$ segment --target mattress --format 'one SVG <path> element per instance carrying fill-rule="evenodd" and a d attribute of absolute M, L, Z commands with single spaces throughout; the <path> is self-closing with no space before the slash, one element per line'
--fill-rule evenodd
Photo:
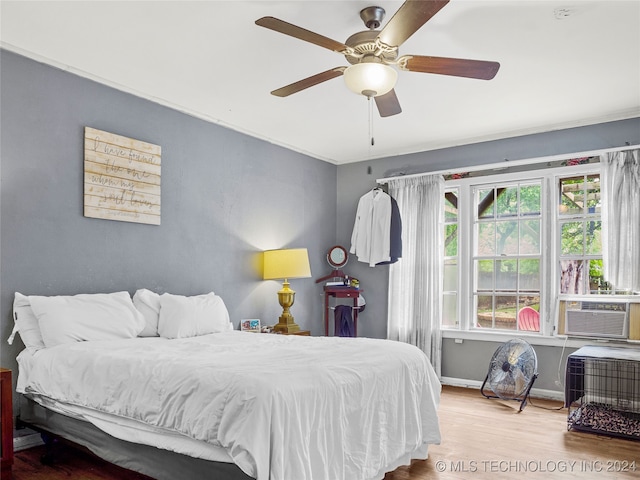
<path fill-rule="evenodd" d="M 17 390 L 53 411 L 81 419 L 122 440 L 149 445 L 201 459 L 235 463 L 245 474 L 258 480 L 323 479 L 330 480 L 383 479 L 384 473 L 415 458 L 426 458 L 427 446 L 440 441 L 437 411 L 441 386 L 425 354 L 415 347 L 394 341 L 359 338 L 304 337 L 246 333 L 234 331 L 183 339 L 145 338 L 71 343 L 41 350 L 33 355 L 25 351 L 20 354 Z"/>

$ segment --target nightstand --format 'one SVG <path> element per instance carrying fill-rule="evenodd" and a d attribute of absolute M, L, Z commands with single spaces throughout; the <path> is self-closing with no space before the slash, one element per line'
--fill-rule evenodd
<path fill-rule="evenodd" d="M 309 330 L 298 330 L 300 331 L 292 332 L 277 332 L 273 331 L 269 332 L 260 332 L 262 333 L 266 333 L 276 335 L 292 335 L 305 336 L 309 336 L 311 335 Z"/>
<path fill-rule="evenodd" d="M 308 330 L 300 330 L 300 331 L 288 333 L 284 332 L 279 334 L 288 335 L 293 335 L 306 336 L 310 336 L 310 331 Z"/>
<path fill-rule="evenodd" d="M 0 464 L 0 476 L 4 479 L 12 479 L 13 449 L 13 417 L 12 394 L 12 374 L 11 370 L 0 368 Z"/>

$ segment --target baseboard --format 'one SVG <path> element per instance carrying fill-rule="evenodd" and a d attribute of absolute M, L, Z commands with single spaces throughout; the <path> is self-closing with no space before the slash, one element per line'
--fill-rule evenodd
<path fill-rule="evenodd" d="M 479 390 L 482 386 L 482 382 L 474 380 L 454 378 L 452 377 L 441 377 L 441 383 L 444 385 L 467 388 L 477 389 Z M 564 401 L 564 392 L 559 391 L 544 389 L 532 388 L 530 395 L 531 397 L 558 401 Z"/>

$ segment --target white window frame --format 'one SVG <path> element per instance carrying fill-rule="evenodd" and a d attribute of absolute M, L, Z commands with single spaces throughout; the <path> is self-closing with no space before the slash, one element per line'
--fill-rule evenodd
<path fill-rule="evenodd" d="M 458 188 L 458 243 L 459 275 L 458 306 L 459 323 L 458 328 L 442 326 L 444 337 L 497 340 L 501 337 L 511 337 L 515 335 L 538 339 L 537 344 L 558 344 L 556 339 L 558 324 L 557 312 L 559 298 L 559 262 L 560 242 L 558 231 L 560 221 L 557 208 L 558 187 L 560 178 L 577 175 L 600 173 L 600 164 L 591 164 L 533 170 L 454 179 L 445 181 L 445 189 Z M 474 207 L 473 188 L 503 183 L 534 180 L 541 179 L 541 264 L 540 309 L 541 317 L 540 332 L 530 332 L 506 330 L 482 329 L 475 329 L 474 284 L 475 280 L 473 263 L 474 219 L 473 211 Z"/>
<path fill-rule="evenodd" d="M 545 212 L 543 208 L 543 200 L 545 197 L 545 189 L 544 178 L 537 176 L 523 179 L 522 175 L 517 175 L 514 180 L 485 182 L 472 183 L 469 187 L 472 198 L 472 208 L 473 226 L 470 230 L 473 239 L 477 241 L 475 234 L 478 227 L 485 222 L 476 216 L 476 211 L 477 205 L 474 191 L 478 190 L 489 189 L 494 190 L 506 185 L 515 186 L 519 188 L 524 184 L 540 184 L 540 251 L 539 255 L 540 263 L 539 265 L 540 283 L 539 295 L 540 299 L 540 311 L 543 311 L 543 280 L 545 277 L 543 270 L 545 263 L 544 258 L 546 250 L 544 244 L 546 237 L 544 218 Z M 473 277 L 473 281 L 471 289 L 471 294 L 475 297 L 480 297 L 477 284 L 478 278 L 475 269 L 475 260 L 479 261 L 484 255 L 477 255 L 477 245 L 474 244 L 470 255 L 472 263 L 471 268 L 471 273 Z M 506 257 L 507 259 L 516 260 L 528 258 L 527 255 L 517 254 L 519 255 Z M 471 318 L 477 319 L 477 300 L 473 300 L 473 314 Z M 518 214 L 517 216 L 508 218 L 511 221 L 519 223 L 525 220 Z M 519 334 L 520 330 L 513 330 L 489 329 L 489 331 L 508 331 Z M 542 324 L 539 332 L 529 332 L 532 334 L 541 335 L 543 331 Z M 490 296 L 493 298 L 500 295 L 494 290 Z M 495 225 L 498 218 L 494 215 L 491 220 Z M 515 297 L 519 300 L 521 293 L 516 291 Z M 495 198 L 493 208 L 497 208 L 497 198 Z M 491 255 L 494 261 L 499 257 L 496 255 Z M 480 328 L 475 325 L 469 325 L 473 329 Z"/>

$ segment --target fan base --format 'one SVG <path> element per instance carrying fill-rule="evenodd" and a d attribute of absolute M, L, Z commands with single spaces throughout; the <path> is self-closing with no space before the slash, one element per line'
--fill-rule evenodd
<path fill-rule="evenodd" d="M 391 47 L 387 48 L 375 43 L 379 32 L 373 30 L 357 32 L 352 35 L 345 41 L 345 45 L 349 46 L 356 52 L 356 56 L 345 55 L 346 60 L 352 64 L 360 63 L 361 59 L 366 56 L 374 56 L 380 59 L 381 63 L 393 63 L 396 59 L 398 55 L 398 49 Z M 383 47 L 382 51 L 379 50 Z"/>
<path fill-rule="evenodd" d="M 376 6 L 372 6 L 364 9 L 360 11 L 360 16 L 364 23 L 366 27 L 372 30 L 380 27 L 380 25 L 385 15 L 385 10 L 381 7 Z"/>

